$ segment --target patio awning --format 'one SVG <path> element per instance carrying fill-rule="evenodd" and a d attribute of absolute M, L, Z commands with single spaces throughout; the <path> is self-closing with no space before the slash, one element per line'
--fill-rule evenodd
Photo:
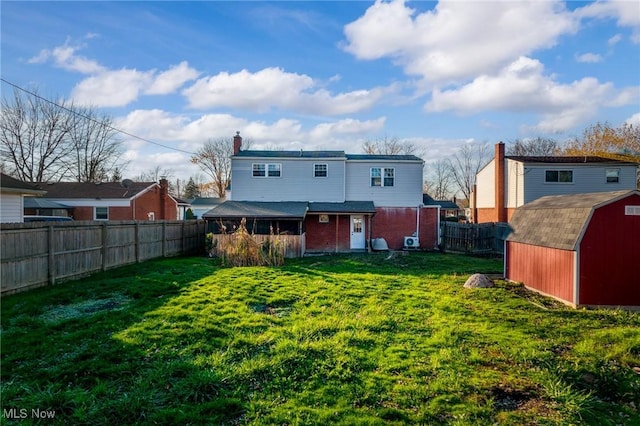
<path fill-rule="evenodd" d="M 24 197 L 24 208 L 43 209 L 72 209 L 73 207 L 58 203 L 47 199 L 36 197 Z"/>
<path fill-rule="evenodd" d="M 373 201 L 347 201 L 342 203 L 320 202 L 309 203 L 309 213 L 318 214 L 375 214 L 376 210 Z"/>
<path fill-rule="evenodd" d="M 206 212 L 202 217 L 206 219 L 235 218 L 278 219 L 284 219 L 293 220 L 298 219 L 303 220 L 307 212 L 308 206 L 308 202 L 263 202 L 241 201 L 226 201 L 217 207 Z"/>

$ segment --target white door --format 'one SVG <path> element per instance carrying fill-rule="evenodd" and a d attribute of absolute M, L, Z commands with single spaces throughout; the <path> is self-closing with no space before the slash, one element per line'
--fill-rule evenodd
<path fill-rule="evenodd" d="M 351 224 L 350 229 L 351 233 L 350 246 L 351 249 L 365 249 L 365 223 L 363 215 L 351 215 Z"/>

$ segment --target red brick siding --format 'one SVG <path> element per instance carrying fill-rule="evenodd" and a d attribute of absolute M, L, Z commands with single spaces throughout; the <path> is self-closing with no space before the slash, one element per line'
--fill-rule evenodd
<path fill-rule="evenodd" d="M 341 252 L 350 250 L 350 215 L 345 215 L 338 216 L 334 215 L 329 215 L 329 223 L 319 223 L 319 215 L 309 214 L 306 218 L 306 235 L 305 242 L 306 250 L 310 252 Z M 336 247 L 336 233 L 338 243 Z M 369 226 L 367 221 L 365 226 Z M 336 228 L 336 220 L 337 222 L 337 229 Z"/>
<path fill-rule="evenodd" d="M 398 208 L 387 207 L 383 208 L 376 208 L 376 214 L 373 218 L 373 227 L 371 237 L 375 239 L 381 237 L 385 239 L 390 249 L 402 249 L 404 244 L 404 236 L 411 236 L 416 230 L 417 223 L 416 212 L 416 208 L 404 207 Z M 438 224 L 438 210 L 435 208 L 420 208 L 419 236 L 420 246 L 421 249 L 433 249 L 437 247 Z"/>
<path fill-rule="evenodd" d="M 155 186 L 149 190 L 130 202 L 130 205 L 125 207 L 109 207 L 109 220 L 148 220 L 148 212 L 154 212 L 156 220 L 176 220 L 177 216 L 177 204 L 171 197 L 166 196 L 164 202 L 164 207 L 165 217 L 162 217 L 161 199 L 159 187 Z M 73 215 L 74 220 L 94 220 L 94 207 L 86 206 L 79 206 L 74 208 Z"/>

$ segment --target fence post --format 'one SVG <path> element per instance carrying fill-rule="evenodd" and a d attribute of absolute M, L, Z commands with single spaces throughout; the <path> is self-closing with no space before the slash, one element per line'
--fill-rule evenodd
<path fill-rule="evenodd" d="M 55 259 L 55 249 L 54 226 L 49 224 L 48 229 L 48 277 L 50 285 L 54 285 L 56 276 Z"/>
<path fill-rule="evenodd" d="M 166 220 L 162 220 L 162 255 L 163 257 L 167 257 L 167 244 L 166 225 Z"/>
<path fill-rule="evenodd" d="M 107 267 L 107 261 L 108 243 L 107 238 L 108 240 L 108 235 L 107 222 L 103 222 L 102 225 L 102 248 L 101 252 L 102 256 L 102 271 L 106 271 Z"/>
<path fill-rule="evenodd" d="M 140 232 L 139 221 L 134 221 L 135 225 L 134 230 L 135 234 L 134 239 L 135 237 L 135 257 L 136 263 L 140 263 Z"/>

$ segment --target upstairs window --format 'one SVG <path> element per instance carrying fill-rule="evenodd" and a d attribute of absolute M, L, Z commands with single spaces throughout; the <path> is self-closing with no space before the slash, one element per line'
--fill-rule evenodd
<path fill-rule="evenodd" d="M 319 164 L 314 164 L 314 177 L 317 178 L 323 178 L 328 176 L 328 164 L 324 163 L 317 163 Z"/>
<path fill-rule="evenodd" d="M 252 173 L 253 177 L 265 177 L 266 175 L 266 164 L 254 163 L 252 167 Z"/>
<path fill-rule="evenodd" d="M 545 183 L 573 183 L 573 170 L 545 170 Z"/>
<path fill-rule="evenodd" d="M 252 163 L 252 177 L 281 177 L 281 163 Z"/>
<path fill-rule="evenodd" d="M 268 177 L 280 177 L 281 175 L 281 164 L 268 164 Z"/>
<path fill-rule="evenodd" d="M 606 169 L 605 173 L 606 177 L 606 183 L 619 183 L 619 179 L 620 169 L 615 168 L 617 169 Z"/>
<path fill-rule="evenodd" d="M 370 169 L 370 186 L 382 186 L 387 187 L 394 186 L 395 174 L 395 169 L 391 168 L 383 168 L 375 167 Z"/>

